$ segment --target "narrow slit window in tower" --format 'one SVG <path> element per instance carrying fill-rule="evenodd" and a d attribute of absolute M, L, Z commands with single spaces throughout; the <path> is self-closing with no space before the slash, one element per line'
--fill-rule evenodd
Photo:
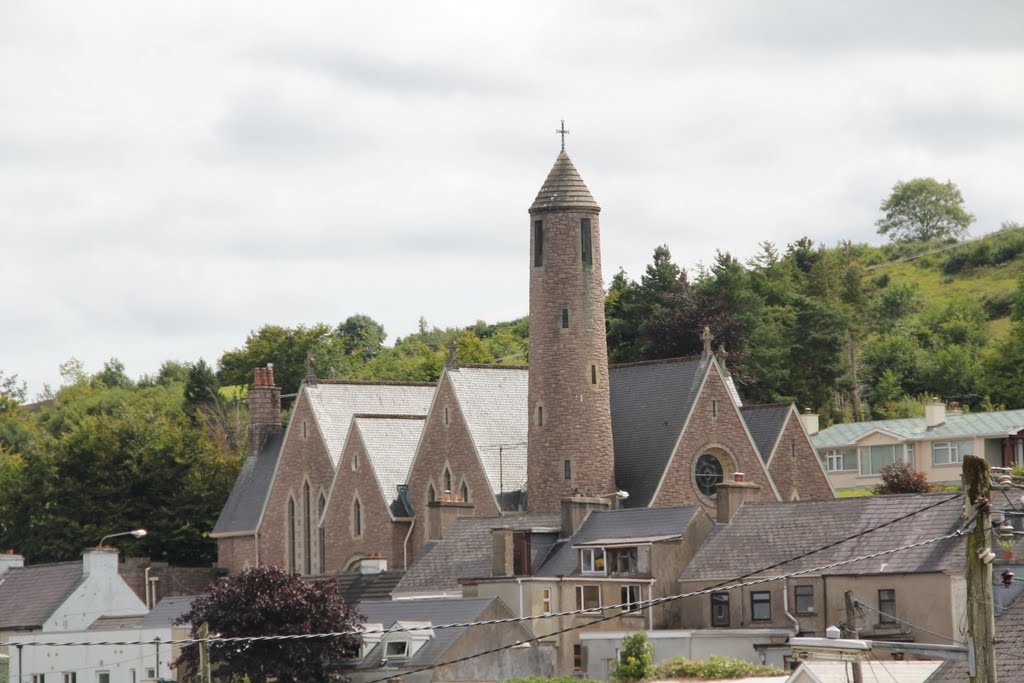
<path fill-rule="evenodd" d="M 563 476 L 564 480 L 568 481 L 572 479 L 572 463 L 570 459 L 565 459 L 563 462 Z"/>
<path fill-rule="evenodd" d="M 567 307 L 563 307 L 561 315 L 561 327 L 566 330 L 569 326 L 569 310 Z"/>
<path fill-rule="evenodd" d="M 711 407 L 712 417 L 717 417 L 717 411 L 718 413 L 717 406 L 717 400 L 712 400 L 711 403 Z"/>
<path fill-rule="evenodd" d="M 592 254 L 591 227 L 591 222 L 589 218 L 581 218 L 581 249 L 582 263 L 589 266 L 593 263 Z"/>
<path fill-rule="evenodd" d="M 591 385 L 597 385 L 597 367 L 593 363 L 590 367 L 591 375 Z"/>
<path fill-rule="evenodd" d="M 537 426 L 544 426 L 544 410 L 543 406 L 537 406 Z"/>
<path fill-rule="evenodd" d="M 541 220 L 534 221 L 534 266 L 538 267 L 543 265 L 543 224 Z"/>

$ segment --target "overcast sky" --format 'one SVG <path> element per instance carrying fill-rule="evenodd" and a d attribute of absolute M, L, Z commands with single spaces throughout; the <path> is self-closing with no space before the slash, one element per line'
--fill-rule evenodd
<path fill-rule="evenodd" d="M 667 243 L 678 263 L 691 269 L 725 249 L 745 261 L 765 239 L 782 246 L 805 235 L 830 245 L 842 239 L 877 243 L 878 205 L 897 180 L 927 175 L 956 182 L 978 220 L 971 234 L 993 231 L 1003 220 L 1024 220 L 1024 2 L 676 2 L 149 2 L 0 2 L 0 370 L 27 380 L 31 394 L 59 382 L 58 364 L 76 355 L 92 373 L 116 355 L 132 376 L 155 372 L 164 359 L 211 361 L 263 324 L 336 323 L 357 312 L 382 321 L 392 340 L 415 330 L 419 316 L 440 327 L 510 319 L 528 312 L 528 208 L 557 155 L 559 119 L 566 118 L 568 151 L 601 207 L 605 279 L 621 268 L 638 278 L 657 244 Z"/>

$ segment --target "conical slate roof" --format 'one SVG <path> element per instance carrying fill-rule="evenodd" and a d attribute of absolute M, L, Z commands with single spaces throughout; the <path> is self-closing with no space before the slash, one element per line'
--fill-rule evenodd
<path fill-rule="evenodd" d="M 557 211 L 574 210 L 581 209 L 595 211 L 601 211 L 566 152 L 562 150 L 531 207 L 529 212 Z"/>

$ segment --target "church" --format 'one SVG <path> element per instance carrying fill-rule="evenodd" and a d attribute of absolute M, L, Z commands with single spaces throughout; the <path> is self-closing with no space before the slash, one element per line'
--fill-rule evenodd
<path fill-rule="evenodd" d="M 262 563 L 309 575 L 408 568 L 427 544 L 441 539 L 452 523 L 462 517 L 515 518 L 533 514 L 558 514 L 565 499 L 605 500 L 609 508 L 663 508 L 698 505 L 715 518 L 717 485 L 735 480 L 750 483 L 755 499 L 772 501 L 832 499 L 835 494 L 808 435 L 817 431 L 815 415 L 800 415 L 792 404 L 744 405 L 726 366 L 711 350 L 711 330 L 703 330 L 704 351 L 701 356 L 608 366 L 601 256 L 600 208 L 563 147 L 529 209 L 529 367 L 462 365 L 452 358 L 436 384 L 305 379 L 287 425 L 280 423 L 281 391 L 274 383 L 272 367 L 256 369 L 249 395 L 249 455 L 211 535 L 218 540 L 219 565 L 233 572 Z"/>

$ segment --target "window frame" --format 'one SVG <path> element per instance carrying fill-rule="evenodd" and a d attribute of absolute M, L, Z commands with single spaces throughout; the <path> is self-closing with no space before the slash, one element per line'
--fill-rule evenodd
<path fill-rule="evenodd" d="M 593 246 L 591 222 L 590 218 L 581 218 L 581 262 L 583 266 L 593 266 Z"/>
<path fill-rule="evenodd" d="M 576 601 L 576 609 L 585 612 L 592 612 L 599 611 L 602 605 L 601 598 L 601 587 L 597 584 L 577 584 L 575 587 Z M 592 602 L 588 605 L 587 598 L 587 592 L 591 593 L 590 597 L 593 598 L 596 594 L 596 605 Z"/>
<path fill-rule="evenodd" d="M 821 451 L 820 456 L 827 472 L 856 472 L 859 468 L 857 453 L 857 448 L 835 448 Z"/>
<path fill-rule="evenodd" d="M 973 455 L 973 448 L 974 444 L 972 439 L 966 439 L 964 440 L 936 441 L 931 443 L 932 461 L 932 466 L 961 466 L 965 455 Z M 946 453 L 945 460 L 941 462 L 937 457 L 937 452 L 941 446 Z"/>
<path fill-rule="evenodd" d="M 908 455 L 912 455 L 913 451 L 911 446 L 908 452 L 907 444 L 880 444 L 868 446 L 863 446 L 858 448 L 859 470 L 860 476 L 880 476 L 882 468 L 890 464 L 894 464 L 900 462 L 908 462 Z M 882 449 L 887 448 L 892 449 L 892 461 L 881 464 L 876 471 L 871 471 L 874 464 L 871 454 L 874 449 Z M 865 460 L 867 464 L 867 469 L 865 469 Z"/>
<path fill-rule="evenodd" d="M 750 598 L 751 621 L 762 622 L 770 622 L 772 619 L 772 596 L 771 591 L 750 591 Z M 758 616 L 759 608 L 763 609 L 767 607 L 767 615 Z"/>
<path fill-rule="evenodd" d="M 617 576 L 634 576 L 638 574 L 638 547 L 611 548 L 606 549 L 605 556 L 605 564 L 608 575 Z M 624 571 L 620 569 L 623 557 L 625 558 L 626 568 Z"/>
<path fill-rule="evenodd" d="M 810 584 L 794 585 L 794 600 L 795 614 L 800 615 L 812 615 L 816 614 L 816 606 L 814 600 L 814 586 Z M 809 609 L 802 609 L 801 606 L 802 599 L 806 600 L 808 597 L 810 600 L 810 605 Z M 800 594 L 802 589 L 806 591 L 804 594 Z"/>
<path fill-rule="evenodd" d="M 607 575 L 607 568 L 608 564 L 605 549 L 602 547 L 594 547 L 590 548 L 581 548 L 579 559 L 581 573 L 585 575 Z"/>
<path fill-rule="evenodd" d="M 534 240 L 534 244 L 533 263 L 534 267 L 543 267 L 544 245 L 543 235 L 544 237 L 543 220 L 534 220 L 534 230 L 533 234 Z"/>
<path fill-rule="evenodd" d="M 622 612 L 636 612 L 642 609 L 640 605 L 643 601 L 641 584 L 625 584 L 620 586 L 620 604 L 624 605 Z M 630 593 L 635 593 L 631 598 Z"/>
<path fill-rule="evenodd" d="M 727 592 L 714 592 L 709 595 L 711 624 L 712 627 L 730 627 L 730 594 Z"/>
<path fill-rule="evenodd" d="M 397 659 L 409 659 L 410 641 L 403 639 L 397 640 L 388 640 L 385 644 L 384 660 Z M 392 653 L 391 651 L 393 646 L 398 646 L 402 646 L 401 653 Z"/>
<path fill-rule="evenodd" d="M 885 589 L 878 589 L 878 595 L 879 625 L 885 625 L 896 624 L 898 621 L 895 616 L 896 610 L 896 590 L 891 588 Z M 884 604 L 889 607 L 883 607 Z"/>
<path fill-rule="evenodd" d="M 542 610 L 542 614 L 547 615 L 552 613 L 552 588 L 543 588 L 541 594 Z"/>
<path fill-rule="evenodd" d="M 354 497 L 352 504 L 352 536 L 357 539 L 362 538 L 364 530 L 364 524 L 361 500 L 357 497 Z"/>

